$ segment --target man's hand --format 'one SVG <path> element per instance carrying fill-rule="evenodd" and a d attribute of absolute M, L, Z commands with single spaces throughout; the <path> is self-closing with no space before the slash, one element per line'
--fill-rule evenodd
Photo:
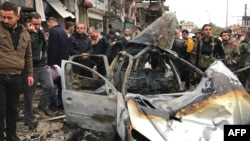
<path fill-rule="evenodd" d="M 116 41 L 112 42 L 110 44 L 111 48 L 112 47 L 116 45 Z"/>
<path fill-rule="evenodd" d="M 27 27 L 30 32 L 34 32 L 37 33 L 37 31 L 34 26 L 35 25 L 33 25 L 29 23 L 28 22 L 28 27 Z"/>
<path fill-rule="evenodd" d="M 83 60 L 88 58 L 89 56 L 89 54 L 87 53 L 82 53 L 82 58 Z"/>
<path fill-rule="evenodd" d="M 56 69 L 55 65 L 51 65 L 51 67 L 50 65 L 51 69 Z"/>
<path fill-rule="evenodd" d="M 28 86 L 32 86 L 34 82 L 34 80 L 32 76 L 28 76 L 27 80 L 28 79 L 27 83 L 28 81 Z"/>

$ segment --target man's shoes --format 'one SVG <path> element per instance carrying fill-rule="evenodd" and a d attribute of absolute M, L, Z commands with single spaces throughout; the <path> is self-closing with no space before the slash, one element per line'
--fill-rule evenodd
<path fill-rule="evenodd" d="M 39 109 L 43 111 L 46 115 L 50 116 L 54 116 L 53 115 L 52 111 L 48 108 L 44 108 L 40 106 L 38 106 Z"/>
<path fill-rule="evenodd" d="M 17 136 L 16 134 L 10 134 L 12 135 L 7 135 L 6 139 L 5 137 L 6 141 L 20 141 L 20 140 Z"/>
<path fill-rule="evenodd" d="M 32 130 L 36 128 L 38 123 L 37 121 L 32 121 L 34 122 L 30 121 L 25 122 L 25 125 L 28 126 L 29 129 Z"/>

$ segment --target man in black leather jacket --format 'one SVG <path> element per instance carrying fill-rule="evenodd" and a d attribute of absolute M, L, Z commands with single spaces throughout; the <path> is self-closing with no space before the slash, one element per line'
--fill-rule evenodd
<path fill-rule="evenodd" d="M 40 29 L 41 23 L 41 17 L 39 13 L 35 12 L 31 12 L 28 16 L 28 23 L 27 28 L 30 34 L 31 38 L 32 49 L 33 67 L 33 72 L 34 82 L 36 85 L 38 81 L 42 86 L 43 91 L 42 92 L 39 103 L 38 108 L 47 114 L 45 115 L 52 116 L 52 113 L 48 106 L 48 105 L 50 101 L 50 96 L 54 88 L 53 80 L 52 79 L 49 68 L 46 61 L 47 56 L 46 55 L 46 43 L 45 39 L 44 34 Z M 31 129 L 35 128 L 38 122 L 34 122 L 34 118 L 35 119 L 33 115 L 32 102 L 36 89 L 37 85 L 30 86 L 30 87 L 26 85 L 24 87 L 24 113 L 25 125 L 26 125 Z M 25 76 L 25 71 L 24 74 Z"/>

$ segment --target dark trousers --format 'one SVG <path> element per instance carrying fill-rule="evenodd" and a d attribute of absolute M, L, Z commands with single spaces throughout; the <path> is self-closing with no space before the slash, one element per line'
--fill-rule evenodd
<path fill-rule="evenodd" d="M 16 124 L 17 120 L 18 112 L 17 108 L 19 103 L 19 99 L 21 87 L 21 74 L 13 75 L 0 74 L 0 141 L 3 141 L 4 139 L 5 121 L 6 119 L 6 135 L 9 136 L 16 134 Z"/>
<path fill-rule="evenodd" d="M 183 67 L 182 68 L 180 71 L 181 75 L 181 80 L 185 82 L 185 87 L 188 88 L 190 87 L 190 73 L 188 69 Z"/>
<path fill-rule="evenodd" d="M 237 75 L 239 79 L 243 86 L 250 95 L 250 70 L 246 70 L 244 71 L 243 71 L 239 73 L 237 74 L 239 75 Z"/>
<path fill-rule="evenodd" d="M 189 69 L 185 67 L 184 69 L 183 67 L 184 71 L 184 75 L 186 76 L 184 76 L 185 82 L 185 87 L 189 89 L 190 85 L 190 73 Z M 184 59 L 189 62 L 191 63 L 191 60 L 190 62 L 191 58 L 191 54 L 189 53 L 187 53 L 187 55 Z"/>
<path fill-rule="evenodd" d="M 85 76 L 92 77 L 92 73 L 91 72 L 84 69 L 78 66 L 74 65 L 73 64 L 73 68 L 72 68 L 74 73 Z M 94 65 L 92 60 L 90 59 L 86 59 L 84 60 L 80 58 L 75 58 L 73 61 L 86 66 L 92 68 Z"/>
<path fill-rule="evenodd" d="M 58 94 L 58 100 L 59 106 L 63 104 L 62 99 L 62 85 L 61 78 L 62 77 L 58 78 L 57 82 Z"/>

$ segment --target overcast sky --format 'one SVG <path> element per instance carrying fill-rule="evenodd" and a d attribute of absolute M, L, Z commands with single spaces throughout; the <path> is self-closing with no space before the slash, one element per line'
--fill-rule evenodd
<path fill-rule="evenodd" d="M 178 21 L 184 20 L 187 21 L 191 21 L 193 22 L 200 27 L 204 24 L 209 22 L 209 20 L 213 23 L 219 26 L 224 27 L 226 26 L 227 1 L 228 1 L 228 25 L 237 24 L 241 24 L 241 17 L 238 16 L 244 16 L 245 4 L 247 4 L 247 13 L 249 17 L 250 15 L 250 0 L 170 0 L 166 0 L 165 5 L 169 6 L 169 10 L 172 11 L 176 12 L 177 17 Z"/>

